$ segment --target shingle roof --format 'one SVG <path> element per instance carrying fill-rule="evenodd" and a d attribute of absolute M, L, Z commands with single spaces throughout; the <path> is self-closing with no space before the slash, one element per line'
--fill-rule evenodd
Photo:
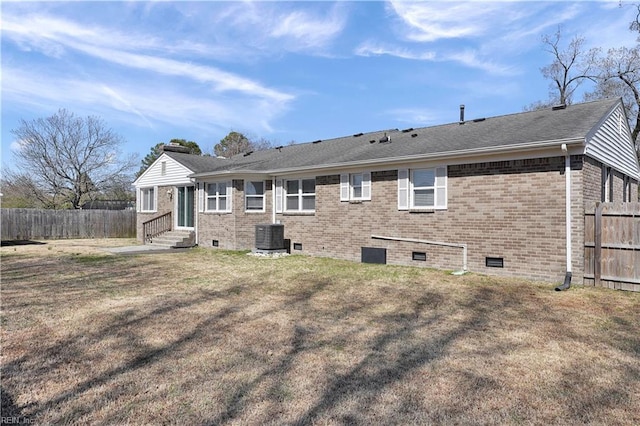
<path fill-rule="evenodd" d="M 308 143 L 298 144 L 254 152 L 249 155 L 240 154 L 229 159 L 218 159 L 210 157 L 199 157 L 188 167 L 197 174 L 232 172 L 266 172 L 309 167 L 314 168 L 377 160 L 384 161 L 422 155 L 426 156 L 446 153 L 459 154 L 496 148 L 513 148 L 525 144 L 542 146 L 551 141 L 583 139 L 620 101 L 609 99 L 567 106 L 563 109 L 548 109 L 466 121 L 463 125 L 457 122 L 449 124 L 414 129 L 379 131 Z M 390 138 L 390 142 L 379 142 L 386 136 Z M 171 153 L 172 157 L 180 154 Z"/>
<path fill-rule="evenodd" d="M 228 163 L 228 160 L 220 158 L 182 153 L 169 151 L 165 151 L 164 154 L 175 160 L 195 173 L 199 173 L 209 171 Z"/>

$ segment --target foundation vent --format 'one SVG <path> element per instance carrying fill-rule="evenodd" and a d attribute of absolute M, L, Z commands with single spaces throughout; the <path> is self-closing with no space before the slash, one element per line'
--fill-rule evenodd
<path fill-rule="evenodd" d="M 486 267 L 504 268 L 504 259 L 501 257 L 486 257 L 485 259 L 485 263 Z"/>

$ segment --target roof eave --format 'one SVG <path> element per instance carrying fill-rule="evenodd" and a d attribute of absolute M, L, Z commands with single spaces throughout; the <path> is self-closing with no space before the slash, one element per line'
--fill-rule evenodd
<path fill-rule="evenodd" d="M 272 170 L 268 171 L 270 175 L 283 175 L 308 171 L 343 169 L 347 167 L 354 167 L 377 166 L 384 164 L 399 163 L 408 163 L 424 161 L 432 161 L 469 158 L 474 157 L 486 156 L 494 154 L 517 153 L 528 151 L 539 151 L 546 150 L 553 147 L 559 147 L 563 144 L 579 147 L 583 150 L 585 143 L 585 138 L 568 138 L 541 142 L 529 143 L 515 145 L 494 147 L 441 152 L 432 154 L 420 154 L 408 156 L 392 157 L 387 158 L 328 164 L 312 167 L 302 167 Z"/>
<path fill-rule="evenodd" d="M 289 175 L 304 172 L 316 172 L 321 170 L 326 171 L 340 169 L 373 166 L 379 166 L 384 164 L 407 163 L 426 161 L 441 161 L 459 158 L 468 158 L 486 156 L 494 154 L 517 153 L 528 151 L 542 151 L 554 147 L 559 147 L 563 144 L 579 147 L 583 150 L 585 143 L 585 137 L 579 137 L 533 142 L 514 145 L 490 147 L 433 153 L 381 158 L 366 160 L 337 163 L 330 163 L 313 166 L 305 166 L 258 171 L 254 170 L 225 170 L 221 171 L 196 173 L 188 176 L 192 178 L 211 178 L 243 176 L 252 176 L 268 178 L 275 176 Z"/>

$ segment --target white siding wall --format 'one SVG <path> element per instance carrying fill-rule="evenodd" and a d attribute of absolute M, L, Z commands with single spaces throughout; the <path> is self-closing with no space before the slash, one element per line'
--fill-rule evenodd
<path fill-rule="evenodd" d="M 182 185 L 192 184 L 188 176 L 194 172 L 163 153 L 134 183 L 135 188 L 141 188 L 153 186 Z M 162 176 L 162 162 L 166 162 L 165 174 Z"/>
<path fill-rule="evenodd" d="M 585 153 L 590 156 L 606 164 L 623 173 L 636 179 L 640 179 L 640 169 L 624 112 L 620 103 L 610 115 L 587 142 Z"/>

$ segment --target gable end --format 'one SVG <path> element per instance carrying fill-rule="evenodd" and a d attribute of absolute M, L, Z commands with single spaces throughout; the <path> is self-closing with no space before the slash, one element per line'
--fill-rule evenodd
<path fill-rule="evenodd" d="M 587 137 L 586 143 L 585 154 L 635 179 L 640 179 L 640 167 L 633 143 L 631 139 L 631 133 L 628 124 L 627 118 L 621 103 L 618 103 L 599 125 L 594 128 Z"/>
<path fill-rule="evenodd" d="M 138 188 L 150 186 L 177 185 L 186 185 L 192 183 L 188 176 L 194 172 L 177 161 L 164 153 L 134 182 L 134 186 Z"/>

